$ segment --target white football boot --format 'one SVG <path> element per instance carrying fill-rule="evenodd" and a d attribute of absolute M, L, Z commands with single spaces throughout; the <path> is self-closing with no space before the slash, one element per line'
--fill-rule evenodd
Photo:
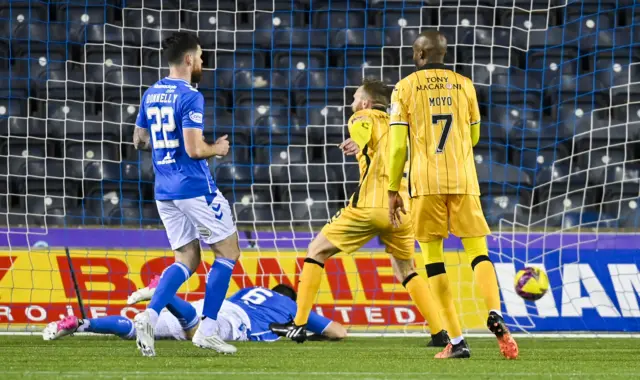
<path fill-rule="evenodd" d="M 210 349 L 222 354 L 234 354 L 238 351 L 236 347 L 227 343 L 219 337 L 217 332 L 210 336 L 205 336 L 199 328 L 192 339 L 193 344 L 198 347 L 206 349 Z"/>
<path fill-rule="evenodd" d="M 143 356 L 151 357 L 156 356 L 155 349 L 154 328 L 151 323 L 150 317 L 148 311 L 145 311 L 138 314 L 134 317 L 134 324 L 136 332 L 136 343 Z"/>

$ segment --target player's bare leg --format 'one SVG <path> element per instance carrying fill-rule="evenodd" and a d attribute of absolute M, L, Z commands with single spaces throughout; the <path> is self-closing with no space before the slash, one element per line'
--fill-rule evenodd
<path fill-rule="evenodd" d="M 431 331 L 431 340 L 428 345 L 432 347 L 446 347 L 449 343 L 449 338 L 448 333 L 444 330 L 442 321 L 439 312 L 439 308 L 433 298 L 429 285 L 424 278 L 417 274 L 413 260 L 409 260 L 392 257 L 392 265 L 395 277 L 400 281 L 407 290 L 418 309 L 428 323 Z"/>
<path fill-rule="evenodd" d="M 175 279 L 166 278 L 167 282 L 163 283 L 163 279 L 161 278 L 147 309 L 141 313 L 137 314 L 134 319 L 134 324 L 136 332 L 136 344 L 143 356 L 155 356 L 155 336 L 154 329 L 158 319 L 159 311 L 165 307 L 169 299 L 173 297 L 180 285 L 190 277 L 191 273 L 195 272 L 201 260 L 200 241 L 196 239 L 175 250 L 176 262 L 164 270 L 166 274 L 169 270 L 179 275 Z"/>
<path fill-rule="evenodd" d="M 194 335 L 192 340 L 193 344 L 201 348 L 211 349 L 224 354 L 234 354 L 237 350 L 235 347 L 223 341 L 218 334 L 218 327 L 217 320 L 218 312 L 226 295 L 231 274 L 236 261 L 240 256 L 240 251 L 237 233 L 234 233 L 222 241 L 210 245 L 212 250 L 215 255 L 215 261 L 208 275 L 207 287 L 203 312 L 204 317 Z"/>
<path fill-rule="evenodd" d="M 510 333 L 501 314 L 500 305 L 500 293 L 494 266 L 488 255 L 488 249 L 485 236 L 481 237 L 467 237 L 461 239 L 466 253 L 467 253 L 474 275 L 475 281 L 479 286 L 487 308 L 489 311 L 487 325 L 491 332 L 495 334 L 499 344 L 501 354 L 508 359 L 516 359 L 519 353 L 519 349 L 515 340 Z"/>
<path fill-rule="evenodd" d="M 287 337 L 299 343 L 303 343 L 307 339 L 306 326 L 309 315 L 320 286 L 325 261 L 332 256 L 338 253 L 339 249 L 332 244 L 322 233 L 319 233 L 309 246 L 300 277 L 298 292 L 297 307 L 297 312 L 294 320 L 284 324 L 271 324 L 269 329 L 280 336 Z"/>

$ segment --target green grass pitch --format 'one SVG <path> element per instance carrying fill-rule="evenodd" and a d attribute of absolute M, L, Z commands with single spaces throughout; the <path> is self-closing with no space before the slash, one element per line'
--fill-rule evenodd
<path fill-rule="evenodd" d="M 53 342 L 45 342 L 38 336 L 0 336 L 0 379 L 51 378 L 103 379 L 108 378 L 130 379 L 139 378 L 159 379 L 164 378 L 276 379 L 493 379 L 498 378 L 521 379 L 594 379 L 637 378 L 640 374 L 640 342 L 636 339 L 552 339 L 532 338 L 520 339 L 521 357 L 515 361 L 506 361 L 500 356 L 495 340 L 487 338 L 469 338 L 473 358 L 466 360 L 436 360 L 432 357 L 438 350 L 425 348 L 425 340 L 418 338 L 351 338 L 342 342 L 310 342 L 300 345 L 286 341 L 271 343 L 237 343 L 239 351 L 235 356 L 222 356 L 192 346 L 189 342 L 161 341 L 157 343 L 157 358 L 142 358 L 135 348 L 135 342 L 106 337 L 84 336 L 69 337 Z"/>

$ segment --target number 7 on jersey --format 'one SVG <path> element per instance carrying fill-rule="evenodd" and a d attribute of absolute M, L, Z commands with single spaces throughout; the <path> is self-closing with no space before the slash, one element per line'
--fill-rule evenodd
<path fill-rule="evenodd" d="M 436 154 L 443 153 L 446 142 L 448 138 L 449 133 L 450 133 L 453 120 L 453 116 L 450 114 L 436 114 L 432 116 L 432 124 L 437 124 L 441 121 L 446 121 L 438 144 L 436 150 Z"/>

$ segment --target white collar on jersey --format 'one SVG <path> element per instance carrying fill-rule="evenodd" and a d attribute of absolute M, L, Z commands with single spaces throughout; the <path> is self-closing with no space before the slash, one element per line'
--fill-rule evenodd
<path fill-rule="evenodd" d="M 189 85 L 191 84 L 187 81 L 183 79 L 175 78 L 165 77 L 164 79 L 168 80 L 177 81 L 181 81 Z"/>

